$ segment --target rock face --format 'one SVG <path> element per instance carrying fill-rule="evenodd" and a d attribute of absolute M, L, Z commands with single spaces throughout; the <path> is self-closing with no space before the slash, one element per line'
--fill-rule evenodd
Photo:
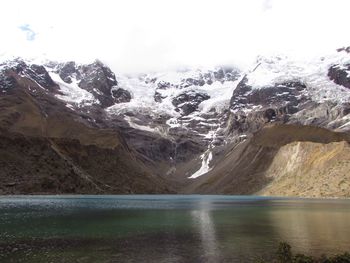
<path fill-rule="evenodd" d="M 44 66 L 40 65 L 33 64 L 29 65 L 24 62 L 22 59 L 17 59 L 7 64 L 6 63 L 0 64 L 0 68 L 5 68 L 1 73 L 4 78 L 11 82 L 11 73 L 5 74 L 5 71 L 25 77 L 35 82 L 40 87 L 44 89 L 49 89 L 52 93 L 57 89 L 57 85 L 51 78 L 46 70 Z M 3 88 L 6 88 L 7 85 L 4 82 Z M 14 82 L 8 84 L 13 87 Z"/>
<path fill-rule="evenodd" d="M 310 125 L 332 129 L 347 130 L 349 125 L 347 115 L 349 104 L 349 92 L 342 88 L 347 86 L 346 73 L 347 63 L 341 62 L 340 64 L 336 62 L 343 59 L 333 58 L 323 58 L 310 64 L 294 64 L 290 62 L 286 65 L 282 58 L 277 58 L 270 60 L 262 59 L 252 71 L 244 76 L 233 93 L 230 103 L 230 112 L 228 120 L 228 132 L 231 134 L 250 134 L 260 129 L 269 123 Z M 316 65 L 319 68 L 314 71 L 308 71 L 305 67 L 312 67 Z M 324 67 L 323 72 L 319 70 Z"/>
<path fill-rule="evenodd" d="M 15 82 L 14 78 L 11 77 L 7 75 L 2 72 L 0 72 L 0 88 L 2 93 L 4 93 L 7 91 L 5 90 L 11 89 L 15 86 Z"/>
<path fill-rule="evenodd" d="M 340 52 L 344 51 L 345 52 L 350 53 L 350 46 L 346 47 L 338 48 L 337 51 Z"/>
<path fill-rule="evenodd" d="M 131 98 L 131 94 L 126 90 L 121 88 L 116 88 L 118 89 L 113 89 L 111 90 L 112 96 L 115 100 L 116 103 L 121 103 L 130 102 Z"/>
<path fill-rule="evenodd" d="M 128 91 L 118 87 L 118 83 L 115 75 L 109 68 L 99 61 L 95 61 L 94 63 L 87 65 L 78 65 L 74 62 L 69 62 L 61 64 L 55 65 L 50 65 L 53 66 L 54 72 L 57 72 L 61 79 L 66 83 L 70 84 L 74 82 L 82 89 L 87 91 L 93 95 L 101 104 L 103 108 L 109 107 L 115 103 L 128 102 L 130 101 L 131 97 L 130 93 Z"/>
<path fill-rule="evenodd" d="M 103 107 L 107 107 L 113 105 L 113 97 L 111 96 L 112 92 L 112 88 L 118 85 L 118 82 L 116 81 L 114 73 L 107 67 L 98 61 L 97 61 L 92 64 L 80 67 L 81 75 L 81 80 L 78 85 L 83 89 L 88 91 L 94 95 L 101 103 Z"/>
<path fill-rule="evenodd" d="M 243 71 L 237 68 L 223 66 L 210 69 L 190 69 L 135 75 L 114 74 L 111 69 L 99 61 L 84 65 L 73 62 L 62 63 L 50 62 L 41 65 L 18 59 L 0 63 L 0 155 L 3 168 L 0 172 L 2 193 L 157 193 L 265 194 L 313 196 L 349 196 L 348 187 L 342 180 L 346 180 L 347 161 L 350 124 L 349 54 L 345 48 L 333 54 L 310 61 L 295 61 L 283 56 L 267 58 L 259 57 L 250 70 Z M 334 185 L 327 181 L 330 174 L 334 180 Z M 324 150 L 326 158 L 320 155 Z"/>
<path fill-rule="evenodd" d="M 76 67 L 76 63 L 74 61 L 70 61 L 60 66 L 58 71 L 59 75 L 63 81 L 70 84 L 71 82 L 72 84 L 72 77 L 75 76 L 78 78 L 81 78 L 81 74 L 80 73 L 77 69 Z"/>
<path fill-rule="evenodd" d="M 204 101 L 209 99 L 210 97 L 208 94 L 195 92 L 197 91 L 189 90 L 191 91 L 185 92 L 187 93 L 182 93 L 176 97 L 172 100 L 172 104 L 176 107 L 176 111 L 181 111 L 182 116 L 183 115 L 188 115 L 197 110 L 200 103 Z"/>
<path fill-rule="evenodd" d="M 55 86 L 55 84 L 44 67 L 43 66 L 35 65 L 35 64 L 28 66 L 24 64 L 23 67 L 17 68 L 17 73 L 18 73 L 26 75 L 33 80 L 43 87 L 45 88 L 49 88 Z"/>
<path fill-rule="evenodd" d="M 346 64 L 344 65 L 334 65 L 329 68 L 328 75 L 336 84 L 341 85 L 347 88 L 350 88 L 350 64 Z"/>
<path fill-rule="evenodd" d="M 265 87 L 260 89 L 255 89 L 247 84 L 248 79 L 245 76 L 234 91 L 230 103 L 231 112 L 230 121 L 230 132 L 243 133 L 251 133 L 256 131 L 263 127 L 267 123 L 273 122 L 286 123 L 290 120 L 291 116 L 300 110 L 300 105 L 309 100 L 306 90 L 305 84 L 295 81 L 276 83 L 272 86 Z"/>
<path fill-rule="evenodd" d="M 245 77 L 238 85 L 234 91 L 230 103 L 232 110 L 239 110 L 246 109 L 248 105 L 248 107 L 269 107 L 270 105 L 274 105 L 277 107 L 283 107 L 287 106 L 291 107 L 295 107 L 307 99 L 306 94 L 306 87 L 303 83 L 295 81 L 276 83 L 272 86 L 268 86 L 261 89 L 255 89 L 251 86 L 247 85 L 247 78 Z"/>

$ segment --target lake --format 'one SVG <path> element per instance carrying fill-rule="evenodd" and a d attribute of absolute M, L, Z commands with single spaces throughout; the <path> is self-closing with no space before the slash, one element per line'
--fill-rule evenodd
<path fill-rule="evenodd" d="M 252 262 L 262 256 L 268 259 L 275 251 L 280 241 L 287 241 L 295 251 L 312 255 L 331 254 L 350 251 L 350 200 L 300 199 L 242 196 L 162 195 L 126 195 L 118 196 L 0 196 L 0 262 L 149 262 Z"/>

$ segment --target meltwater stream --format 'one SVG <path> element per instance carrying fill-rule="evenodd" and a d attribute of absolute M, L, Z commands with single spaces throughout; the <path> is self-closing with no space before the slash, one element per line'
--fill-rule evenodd
<path fill-rule="evenodd" d="M 297 199 L 243 196 L 159 195 L 129 195 L 125 196 L 24 196 L 0 197 L 0 262 L 253 262 L 259 257 L 268 258 L 273 255 L 279 242 L 286 241 L 291 245 L 294 251 L 311 255 L 332 254 L 350 251 L 350 200 L 304 199 Z"/>

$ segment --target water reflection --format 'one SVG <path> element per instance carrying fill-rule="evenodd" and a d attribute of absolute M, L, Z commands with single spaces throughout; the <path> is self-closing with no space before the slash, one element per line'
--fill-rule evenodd
<path fill-rule="evenodd" d="M 173 263 L 177 263 L 184 262 L 184 260 L 177 244 L 180 244 L 181 240 L 178 240 L 175 229 L 174 228 L 174 218 L 173 213 L 172 213 L 168 211 L 164 213 L 164 222 L 168 229 L 167 234 L 166 232 L 167 239 L 163 245 L 164 250 L 164 254 L 168 256 L 163 256 L 163 258 L 155 258 L 153 262 L 167 263 L 169 262 Z M 151 245 L 150 250 L 154 249 Z"/>
<path fill-rule="evenodd" d="M 316 255 L 324 252 L 325 251 L 332 250 L 340 253 L 349 250 L 349 229 L 350 215 L 349 210 L 339 209 L 339 210 L 335 207 L 330 207 L 327 209 L 308 205 L 308 207 L 302 207 L 290 209 L 279 209 L 269 210 L 269 215 L 271 223 L 280 239 L 288 242 L 297 251 L 303 253 L 310 253 Z M 339 245 L 334 246 L 335 242 Z"/>
<path fill-rule="evenodd" d="M 216 237 L 215 225 L 212 218 L 211 213 L 210 206 L 211 208 L 211 203 L 207 201 L 202 200 L 199 205 L 200 209 L 198 210 L 191 211 L 191 216 L 194 226 L 197 230 L 200 236 L 201 243 L 203 255 L 202 253 L 201 257 L 207 262 L 220 262 L 220 252 L 218 246 L 218 241 Z"/>

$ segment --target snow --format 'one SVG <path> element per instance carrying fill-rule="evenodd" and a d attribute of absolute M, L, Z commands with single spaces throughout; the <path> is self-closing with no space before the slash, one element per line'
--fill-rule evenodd
<path fill-rule="evenodd" d="M 338 127 L 337 130 L 348 130 L 349 127 L 350 129 L 350 114 L 348 114 L 339 119 L 336 119 L 329 123 L 329 125 L 332 125 L 333 123 L 340 122 L 345 122 L 345 123 Z"/>
<path fill-rule="evenodd" d="M 350 124 L 350 121 L 344 124 L 338 128 L 339 130 L 347 128 Z"/>
<path fill-rule="evenodd" d="M 212 139 L 213 140 L 214 139 L 216 135 L 216 131 L 211 130 L 208 132 L 209 133 L 203 136 L 207 139 Z"/>
<path fill-rule="evenodd" d="M 233 81 L 227 81 L 223 83 L 217 81 L 210 85 L 206 84 L 204 86 L 200 87 L 199 91 L 206 93 L 210 96 L 210 99 L 203 101 L 199 106 L 199 111 L 202 113 L 206 113 L 212 110 L 213 108 L 217 112 L 221 112 L 229 107 L 230 100 L 232 96 L 234 90 L 242 79 L 243 75 L 237 80 L 232 82 Z"/>
<path fill-rule="evenodd" d="M 211 127 L 216 127 L 219 125 L 216 123 L 212 124 L 214 123 L 200 122 L 199 121 L 199 125 L 201 125 Z"/>
<path fill-rule="evenodd" d="M 108 108 L 107 112 L 111 114 L 123 115 L 128 112 L 136 112 L 142 114 L 147 114 L 155 117 L 164 116 L 168 118 L 166 124 L 171 128 L 181 127 L 181 122 L 177 120 L 182 115 L 174 109 L 177 109 L 172 103 L 173 99 L 181 94 L 193 91 L 200 93 L 204 93 L 209 95 L 210 99 L 203 101 L 199 106 L 199 110 L 188 116 L 192 121 L 201 118 L 201 114 L 208 113 L 213 109 L 217 112 L 222 112 L 229 107 L 230 98 L 239 81 L 226 81 L 222 83 L 218 81 L 214 81 L 211 85 L 205 84 L 202 86 L 193 86 L 183 87 L 178 85 L 183 84 L 185 79 L 190 78 L 199 79 L 203 72 L 210 72 L 210 69 L 195 69 L 197 70 L 175 71 L 158 73 L 139 76 L 117 76 L 118 86 L 129 91 L 133 97 L 129 103 L 122 103 L 116 104 Z M 164 89 L 159 89 L 157 84 L 162 82 L 170 83 L 170 86 Z M 156 91 L 160 94 L 162 101 L 158 103 L 153 99 Z M 155 82 L 150 81 L 155 79 Z"/>
<path fill-rule="evenodd" d="M 165 138 L 167 133 L 166 130 L 161 128 L 162 127 L 152 127 L 144 125 L 137 124 L 135 121 L 137 121 L 136 119 L 128 116 L 125 116 L 124 119 L 128 122 L 129 126 L 135 129 L 140 130 L 147 131 L 145 132 L 155 133 Z"/>
<path fill-rule="evenodd" d="M 99 90 L 95 88 L 93 90 L 96 94 L 101 95 L 103 95 L 103 93 Z"/>
<path fill-rule="evenodd" d="M 119 103 L 107 108 L 107 112 L 111 114 L 119 114 L 121 115 L 127 112 L 136 112 L 144 114 L 149 114 L 152 116 L 166 115 L 173 116 L 178 116 L 179 114 L 177 113 L 169 98 L 160 103 L 154 102 L 154 96 L 156 88 L 156 84 L 152 83 L 147 84 L 140 77 L 136 76 L 118 76 L 117 79 L 119 87 L 129 91 L 132 97 L 131 101 L 126 103 Z"/>
<path fill-rule="evenodd" d="M 155 129 L 148 126 L 140 125 L 137 124 L 133 122 L 131 118 L 128 116 L 124 117 L 124 119 L 128 122 L 129 126 L 135 129 L 137 129 L 145 131 L 152 132 L 152 133 L 155 132 Z"/>
<path fill-rule="evenodd" d="M 208 150 L 199 157 L 202 159 L 202 163 L 200 168 L 193 174 L 189 177 L 187 178 L 192 179 L 194 179 L 204 174 L 205 174 L 211 170 L 211 169 L 209 166 L 209 164 L 213 157 L 212 154 L 213 153 L 209 150 Z"/>
<path fill-rule="evenodd" d="M 181 127 L 181 125 L 176 117 L 172 118 L 171 118 L 166 121 L 166 124 L 170 127 L 172 128 Z"/>
<path fill-rule="evenodd" d="M 66 102 L 75 104 L 79 106 L 87 106 L 100 103 L 91 93 L 79 87 L 76 79 L 72 78 L 72 83 L 69 84 L 64 82 L 57 73 L 51 72 L 49 72 L 49 74 L 52 79 L 55 83 L 59 85 L 60 89 L 60 90 L 63 95 L 56 95 L 56 97 Z"/>
<path fill-rule="evenodd" d="M 332 101 L 343 103 L 350 101 L 350 94 L 349 90 L 333 82 L 328 76 L 328 69 L 333 65 L 338 64 L 343 65 L 350 62 L 350 56 L 343 52 L 335 52 L 323 57 L 316 57 L 309 59 L 304 59 L 281 56 L 277 56 L 270 58 L 260 58 L 257 64 L 252 71 L 247 73 L 248 80 L 247 85 L 251 86 L 254 89 L 258 89 L 266 87 L 270 87 L 276 84 L 288 81 L 299 81 L 303 83 L 307 86 L 307 91 L 311 98 L 313 100 L 317 102 Z"/>
<path fill-rule="evenodd" d="M 42 55 L 40 56 L 31 56 L 19 57 L 16 53 L 16 55 L 9 53 L 4 53 L 0 54 L 0 63 L 3 63 L 5 67 L 11 67 L 16 65 L 18 60 L 23 61 L 28 65 L 33 64 L 40 65 L 44 65 L 51 61 L 49 59 Z M 1 67 L 0 65 L 0 69 L 1 71 Z"/>
<path fill-rule="evenodd" d="M 214 143 L 217 137 L 219 130 L 220 132 L 220 127 L 219 127 L 215 130 L 210 130 L 207 135 L 203 136 L 207 139 L 211 139 L 211 141 L 209 145 L 208 144 L 208 148 L 200 157 L 202 161 L 201 167 L 194 173 L 187 179 L 194 179 L 209 172 L 212 169 L 209 165 L 213 158 L 212 151 L 215 147 Z"/>
<path fill-rule="evenodd" d="M 175 111 L 175 107 L 172 103 L 173 99 L 183 93 L 192 90 L 214 95 L 212 96 L 220 95 L 221 97 L 216 99 L 216 103 L 211 99 L 212 106 L 222 104 L 224 100 L 228 104 L 230 96 L 228 95 L 232 90 L 232 82 L 225 85 L 215 81 L 212 88 L 210 85 L 205 85 L 201 87 L 193 86 L 182 88 L 175 87 L 186 77 L 193 77 L 200 72 L 196 71 L 190 71 L 188 72 L 170 72 L 152 75 L 148 75 L 143 77 L 133 76 L 122 76 L 116 77 L 120 87 L 127 90 L 131 93 L 132 97 L 131 101 L 127 103 L 122 103 L 116 104 L 108 108 L 107 112 L 111 114 L 117 114 L 122 115 L 127 112 L 135 112 L 156 117 L 161 116 L 167 116 L 168 120 L 165 123 L 171 128 L 181 127 L 181 125 L 177 118 L 181 117 L 179 112 Z M 173 85 L 166 89 L 158 89 L 157 85 L 160 81 L 169 82 Z M 162 98 L 162 102 L 155 102 L 154 97 L 156 90 Z M 146 83 L 144 80 L 157 78 L 156 83 Z M 209 105 L 203 104 L 206 112 L 210 110 Z M 193 117 L 198 118 L 194 114 Z"/>
<path fill-rule="evenodd" d="M 350 121 L 344 124 L 338 128 L 339 130 L 348 129 L 348 128 L 350 125 Z"/>
<path fill-rule="evenodd" d="M 182 83 L 184 79 L 191 78 L 195 78 L 195 79 L 199 77 L 202 71 L 199 69 L 194 70 L 186 69 L 187 70 L 171 71 L 158 73 L 153 75 L 152 78 L 156 77 L 159 81 L 168 82 L 174 85 L 178 85 Z"/>

